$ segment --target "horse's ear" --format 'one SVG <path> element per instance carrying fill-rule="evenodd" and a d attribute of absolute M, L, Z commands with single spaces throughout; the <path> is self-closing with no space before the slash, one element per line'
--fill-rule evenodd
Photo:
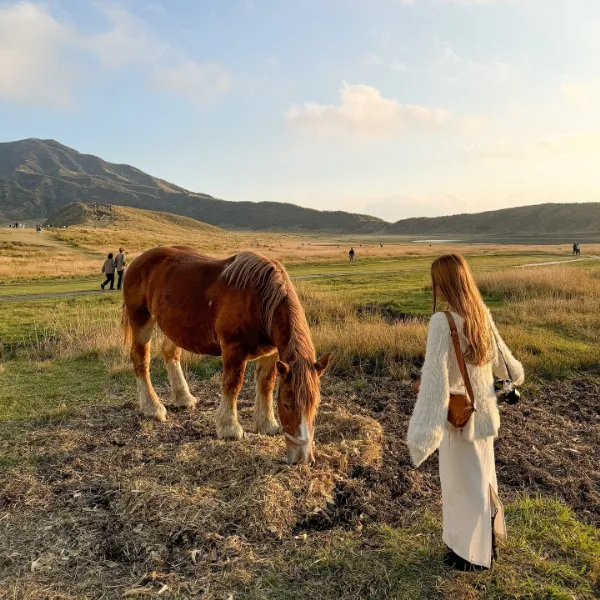
<path fill-rule="evenodd" d="M 286 382 L 288 382 L 290 377 L 290 366 L 286 363 L 278 360 L 276 364 L 276 367 L 282 380 Z"/>
<path fill-rule="evenodd" d="M 317 372 L 320 377 L 327 368 L 332 357 L 332 353 L 325 353 L 315 364 L 314 362 L 314 367 Z"/>

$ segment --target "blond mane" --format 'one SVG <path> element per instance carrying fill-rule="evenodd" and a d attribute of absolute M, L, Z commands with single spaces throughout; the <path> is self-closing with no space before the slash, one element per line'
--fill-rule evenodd
<path fill-rule="evenodd" d="M 292 385 L 297 404 L 310 410 L 316 410 L 320 398 L 319 379 L 314 367 L 316 355 L 305 313 L 295 289 L 286 270 L 279 262 L 254 252 L 243 252 L 236 255 L 233 260 L 223 271 L 221 278 L 234 287 L 240 289 L 251 287 L 258 292 L 260 299 L 262 324 L 268 334 L 272 336 L 272 325 L 275 312 L 282 302 L 286 302 L 290 327 L 289 336 L 289 343 L 281 359 L 292 366 Z"/>

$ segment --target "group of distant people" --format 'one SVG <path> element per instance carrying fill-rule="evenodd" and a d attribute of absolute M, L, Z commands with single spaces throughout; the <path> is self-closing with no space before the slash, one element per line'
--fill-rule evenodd
<path fill-rule="evenodd" d="M 573 245 L 573 255 L 577 255 L 577 256 L 581 255 L 581 251 L 580 244 L 576 242 L 574 242 Z"/>
<path fill-rule="evenodd" d="M 123 248 L 119 248 L 119 252 L 114 256 L 112 252 L 108 254 L 107 258 L 104 263 L 102 269 L 102 273 L 106 275 L 106 280 L 100 285 L 103 290 L 110 284 L 109 290 L 114 290 L 115 274 L 116 273 L 118 277 L 117 284 L 117 290 L 121 290 L 126 264 L 126 256 Z"/>

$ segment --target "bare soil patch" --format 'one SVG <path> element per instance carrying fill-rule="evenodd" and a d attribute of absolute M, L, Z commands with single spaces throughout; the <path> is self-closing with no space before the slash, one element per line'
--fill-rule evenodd
<path fill-rule="evenodd" d="M 0 482 L 0 597 L 36 598 L 118 598 L 128 595 L 171 597 L 179 590 L 183 597 L 223 598 L 231 590 L 251 589 L 253 577 L 268 567 L 271 556 L 305 544 L 326 545 L 341 531 L 361 532 L 373 523 L 402 527 L 412 524 L 419 513 L 439 510 L 440 494 L 435 457 L 418 471 L 411 468 L 404 439 L 414 399 L 409 385 L 384 378 L 370 378 L 360 392 L 348 381 L 332 378 L 324 381 L 324 396 L 317 427 L 317 464 L 313 467 L 288 467 L 284 462 L 284 439 L 250 434 L 242 442 L 226 443 L 216 439 L 212 417 L 219 389 L 215 382 L 199 382 L 192 389 L 202 400 L 195 411 L 171 411 L 166 425 L 141 420 L 133 405 L 85 408 L 61 420 L 35 424 L 11 423 L 2 425 L 0 453 L 17 444 L 21 463 L 4 471 L 10 476 Z M 522 405 L 502 408 L 503 429 L 496 448 L 501 495 L 506 499 L 523 490 L 563 498 L 585 522 L 600 525 L 600 386 L 592 381 L 563 382 L 541 392 L 525 392 Z M 248 390 L 241 401 L 241 422 L 249 427 L 252 399 Z"/>

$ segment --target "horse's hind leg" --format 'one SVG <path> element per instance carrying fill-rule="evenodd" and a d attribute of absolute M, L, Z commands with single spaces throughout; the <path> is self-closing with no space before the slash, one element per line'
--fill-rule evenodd
<path fill-rule="evenodd" d="M 180 361 L 182 350 L 169 339 L 165 336 L 162 346 L 162 350 L 164 358 L 172 393 L 172 405 L 178 407 L 187 407 L 191 408 L 196 405 L 197 400 L 190 392 L 181 367 Z"/>
<path fill-rule="evenodd" d="M 140 406 L 140 410 L 144 416 L 153 418 L 159 421 L 166 421 L 166 410 L 153 389 L 149 374 L 151 338 L 155 322 L 151 317 L 145 324 L 141 325 L 132 322 L 132 339 L 131 356 L 137 381 Z"/>
<path fill-rule="evenodd" d="M 243 429 L 238 421 L 237 414 L 237 397 L 242 387 L 246 365 L 246 361 L 244 358 L 237 356 L 235 352 L 228 352 L 224 351 L 222 356 L 223 362 L 222 395 L 221 401 L 216 413 L 216 423 L 217 435 L 219 439 L 242 439 L 244 434 Z"/>
<path fill-rule="evenodd" d="M 279 426 L 275 418 L 273 407 L 273 393 L 276 377 L 276 364 L 278 357 L 277 351 L 270 355 L 264 356 L 256 360 L 255 380 L 256 388 L 256 396 L 254 408 L 253 427 L 254 432 L 264 434 L 275 435 L 279 430 Z"/>

